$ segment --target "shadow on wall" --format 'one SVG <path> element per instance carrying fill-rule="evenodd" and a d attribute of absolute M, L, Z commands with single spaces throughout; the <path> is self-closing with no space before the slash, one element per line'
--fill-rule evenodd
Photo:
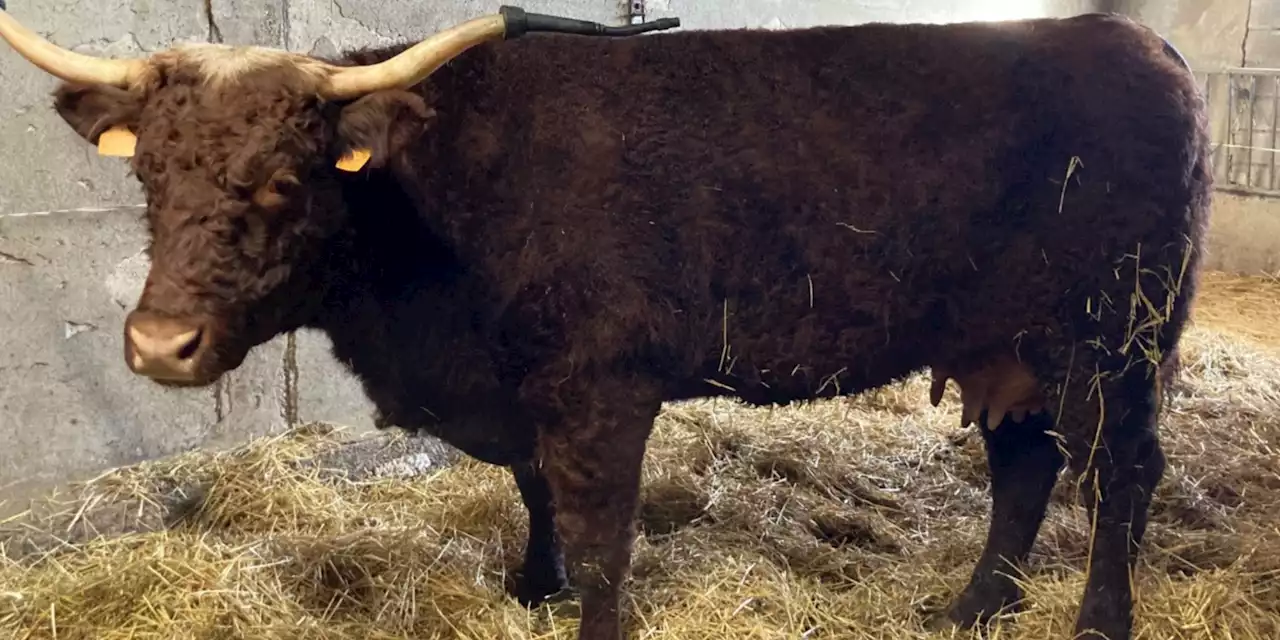
<path fill-rule="evenodd" d="M 1214 200 L 1208 244 L 1207 268 L 1243 274 L 1280 274 L 1280 198 L 1219 190 L 1213 194 Z"/>

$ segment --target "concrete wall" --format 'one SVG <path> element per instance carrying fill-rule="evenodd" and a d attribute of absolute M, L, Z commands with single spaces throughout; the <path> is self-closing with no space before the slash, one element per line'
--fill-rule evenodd
<path fill-rule="evenodd" d="M 1212 269 L 1236 273 L 1280 275 L 1280 198 L 1236 191 L 1218 190 L 1215 195 L 1207 249 L 1207 266 Z"/>
<path fill-rule="evenodd" d="M 1169 38 L 1200 71 L 1212 71 L 1228 67 L 1280 68 L 1280 0 L 1121 0 L 1113 3 L 1116 11 L 1137 17 Z"/>
<path fill-rule="evenodd" d="M 52 112 L 49 96 L 55 81 L 0 44 L 0 218 L 0 498 L 18 498 L 57 482 L 82 478 L 112 467 L 207 445 L 229 444 L 300 421 L 325 420 L 368 428 L 370 408 L 357 385 L 331 357 L 325 338 L 307 332 L 280 338 L 256 350 L 245 365 L 212 390 L 166 391 L 129 374 L 121 358 L 121 320 L 138 296 L 147 268 L 140 191 L 120 159 L 101 158 Z M 73 0 L 8 0 L 9 10 L 17 19 L 59 44 L 89 53 L 127 56 L 164 48 L 177 41 L 203 41 L 219 36 L 227 43 L 272 45 L 302 52 L 332 53 L 345 47 L 411 39 L 496 8 L 498 1 L 456 0 L 427 3 L 420 0 L 212 0 L 212 23 L 206 17 L 205 0 L 106 0 L 90 4 Z M 688 27 L 773 27 L 873 21 L 939 21 L 1010 18 L 1045 12 L 1062 16 L 1090 9 L 1084 0 L 1009 3 L 996 0 L 649 0 L 650 17 L 679 15 Z M 626 3 L 615 0 L 523 0 L 524 8 L 624 25 Z"/>
<path fill-rule="evenodd" d="M 1275 68 L 1280 67 L 1280 0 L 1252 0 L 1249 13 L 1247 37 L 1244 43 L 1245 55 L 1245 66 Z"/>

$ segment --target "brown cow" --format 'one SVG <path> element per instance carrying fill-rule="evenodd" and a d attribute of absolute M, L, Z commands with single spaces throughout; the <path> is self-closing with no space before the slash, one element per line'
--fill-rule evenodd
<path fill-rule="evenodd" d="M 530 604 L 566 586 L 557 534 L 582 599 L 581 638 L 617 639 L 619 586 L 627 572 L 645 442 L 663 401 L 727 394 L 760 405 L 860 393 L 926 367 L 960 382 L 967 418 L 981 423 L 993 479 L 991 533 L 969 584 L 949 611 L 951 621 L 971 626 L 1021 599 L 1010 574 L 1028 556 L 1060 468 L 1066 463 L 1082 477 L 1096 535 L 1077 627 L 1084 637 L 1130 637 L 1130 574 L 1164 464 L 1156 429 L 1162 393 L 1194 296 L 1211 190 L 1204 104 L 1182 59 L 1156 34 L 1123 18 L 1099 15 L 987 24 L 850 26 L 778 31 L 675 32 L 621 40 L 547 35 L 502 43 L 503 17 L 483 18 L 416 45 L 352 53 L 337 64 L 265 49 L 193 45 L 126 62 L 88 58 L 48 45 L 0 13 L 0 32 L 30 59 L 68 82 L 56 94 L 56 110 L 86 140 L 127 155 L 146 193 L 152 267 L 140 299 L 125 323 L 125 357 L 133 371 L 167 384 L 207 385 L 238 365 L 252 347 L 300 326 L 324 330 L 379 410 L 379 424 L 428 431 L 491 463 L 511 466 L 531 517 L 521 599 Z"/>

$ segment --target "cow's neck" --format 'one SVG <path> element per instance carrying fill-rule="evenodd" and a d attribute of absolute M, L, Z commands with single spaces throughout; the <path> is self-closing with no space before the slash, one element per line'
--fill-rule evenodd
<path fill-rule="evenodd" d="M 324 251 L 327 259 L 317 277 L 324 291 L 324 303 L 308 325 L 328 333 L 340 358 L 362 376 L 378 376 L 387 369 L 428 356 L 421 351 L 429 346 L 430 336 L 404 328 L 451 313 L 453 309 L 440 309 L 449 289 L 462 273 L 446 246 L 423 226 L 398 187 L 388 180 L 365 189 L 365 185 L 350 185 L 346 194 L 351 219 L 344 232 Z"/>
<path fill-rule="evenodd" d="M 342 237 L 335 239 L 322 275 L 325 292 L 323 307 L 308 325 L 325 332 L 333 343 L 334 356 L 359 378 L 383 425 L 426 431 L 478 458 L 500 465 L 526 459 L 532 449 L 532 428 L 517 406 L 512 380 L 501 371 L 510 364 L 495 361 L 490 338 L 483 332 L 478 307 L 487 296 L 452 256 L 447 246 L 427 230 L 414 210 L 398 199 L 398 190 L 389 189 L 356 201 L 363 206 L 351 207 L 356 218 Z"/>

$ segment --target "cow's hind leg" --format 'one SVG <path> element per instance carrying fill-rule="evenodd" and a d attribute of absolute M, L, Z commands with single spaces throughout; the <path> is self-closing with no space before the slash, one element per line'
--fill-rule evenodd
<path fill-rule="evenodd" d="M 1013 580 L 1030 552 L 1043 520 L 1051 493 L 1065 459 L 1057 442 L 1048 432 L 1052 429 L 1052 417 L 1047 411 L 1034 415 L 1017 424 L 1009 416 L 993 431 L 986 428 L 986 411 L 977 420 L 984 439 L 991 478 L 992 510 L 985 547 L 968 584 L 947 613 L 951 621 L 964 628 L 984 623 L 998 613 L 1011 611 L 1021 598 L 1021 590 Z"/>
<path fill-rule="evenodd" d="M 1129 640 L 1132 622 L 1131 578 L 1147 523 L 1152 494 L 1164 471 L 1166 462 L 1157 437 L 1158 387 L 1153 373 L 1146 363 L 1134 364 L 1124 371 L 1072 382 L 1068 403 L 1059 422 L 1059 430 L 1067 435 L 1071 467 L 1080 481 L 1082 496 L 1088 508 L 1091 537 L 1090 564 L 1074 637 L 1083 640 Z"/>
<path fill-rule="evenodd" d="M 523 566 L 515 594 L 519 602 L 528 608 L 548 600 L 553 596 L 568 591 L 562 551 L 555 528 L 551 491 L 547 480 L 534 463 L 530 462 L 510 467 L 529 516 L 529 531 Z"/>

